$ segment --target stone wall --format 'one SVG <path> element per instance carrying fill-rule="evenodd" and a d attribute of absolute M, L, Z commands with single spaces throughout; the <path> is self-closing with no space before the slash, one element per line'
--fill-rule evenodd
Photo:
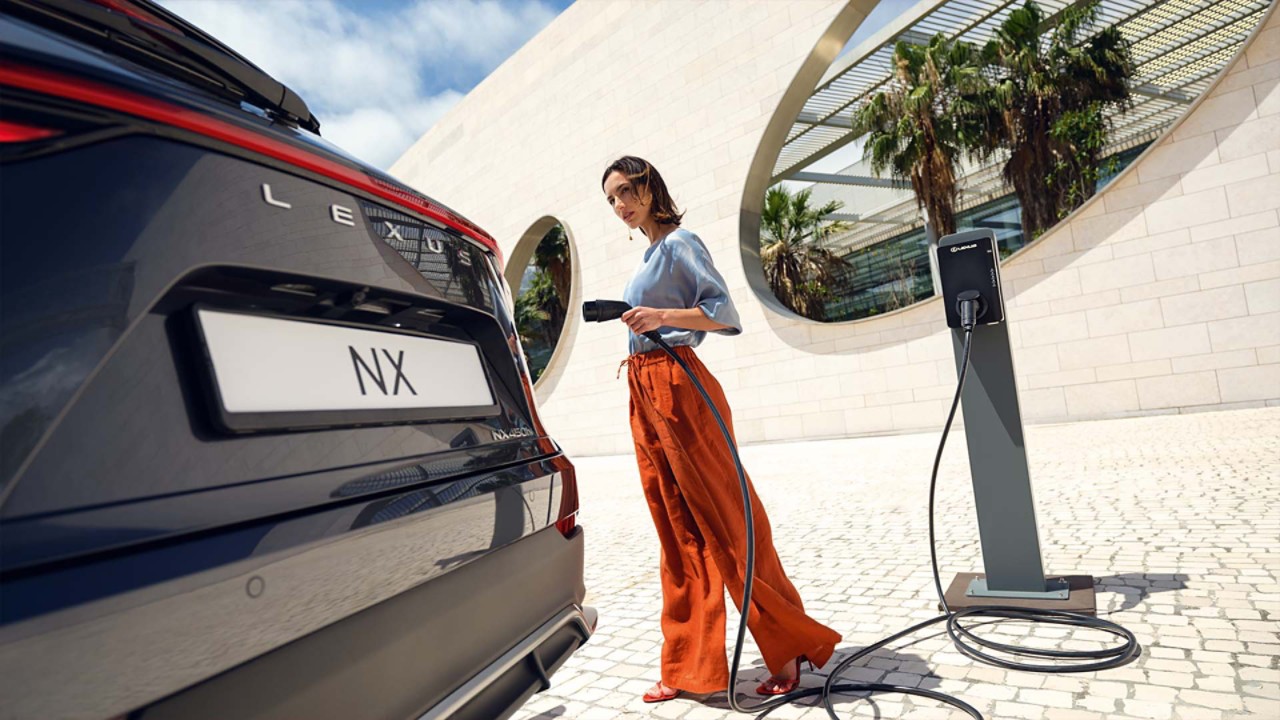
<path fill-rule="evenodd" d="M 552 216 L 568 228 L 574 265 L 573 308 L 586 298 L 617 298 L 645 246 L 642 237 L 631 243 L 599 192 L 601 170 L 618 155 L 637 154 L 656 163 L 686 213 L 685 224 L 707 242 L 742 314 L 746 332 L 734 338 L 712 337 L 698 351 L 726 388 L 742 443 L 932 429 L 941 426 L 956 377 L 939 299 L 858 322 L 823 325 L 796 318 L 751 288 L 753 231 L 747 219 L 762 167 L 771 167 L 785 127 L 875 0 L 705 0 L 579 0 L 462 101 L 391 168 L 393 173 L 490 230 L 513 260 L 507 277 L 514 285 L 538 235 L 530 230 Z M 1088 204 L 1003 264 L 1003 273 L 1024 419 L 1039 422 L 1280 403 L 1280 20 L 1273 8 L 1245 49 L 1183 119 Z M 630 450 L 625 380 L 614 377 L 627 343 L 621 324 L 585 325 L 575 312 L 537 389 L 541 414 L 550 431 L 571 453 L 596 454 Z"/>

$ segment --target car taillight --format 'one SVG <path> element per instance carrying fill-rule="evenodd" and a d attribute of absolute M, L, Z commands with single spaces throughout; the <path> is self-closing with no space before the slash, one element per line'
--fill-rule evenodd
<path fill-rule="evenodd" d="M 32 126 L 14 122 L 0 120 L 0 143 L 21 143 L 44 139 L 61 134 L 60 130 Z"/>
<path fill-rule="evenodd" d="M 495 239 L 468 221 L 423 197 L 354 168 L 348 167 L 313 152 L 219 119 L 202 112 L 105 84 L 35 68 L 7 64 L 0 68 L 0 85 L 7 85 L 110 109 L 188 131 L 301 168 L 383 199 L 448 226 L 492 252 L 502 265 L 502 255 Z"/>
<path fill-rule="evenodd" d="M 572 535 L 576 527 L 576 516 L 579 510 L 579 502 L 576 478 L 576 472 L 571 464 L 561 474 L 562 483 L 561 502 L 557 520 L 555 526 L 566 538 Z"/>

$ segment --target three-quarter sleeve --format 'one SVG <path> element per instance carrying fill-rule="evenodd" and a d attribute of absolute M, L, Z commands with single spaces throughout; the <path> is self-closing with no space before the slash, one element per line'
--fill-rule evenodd
<path fill-rule="evenodd" d="M 740 319 L 724 280 L 713 264 L 709 251 L 698 237 L 690 233 L 676 256 L 689 276 L 689 286 L 695 290 L 690 307 L 698 307 L 710 319 L 727 327 L 713 331 L 720 334 L 733 336 L 742 332 Z"/>

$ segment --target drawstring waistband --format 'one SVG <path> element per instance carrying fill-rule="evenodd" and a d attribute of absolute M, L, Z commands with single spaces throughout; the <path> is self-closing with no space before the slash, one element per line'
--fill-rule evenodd
<path fill-rule="evenodd" d="M 633 367 L 638 367 L 653 362 L 673 362 L 662 348 L 653 350 L 631 355 L 622 360 L 615 375 L 615 380 L 620 376 L 622 367 L 627 366 L 629 370 Z M 690 357 L 696 357 L 692 347 L 684 345 L 676 345 L 671 349 L 678 354 L 685 355 L 687 360 Z"/>

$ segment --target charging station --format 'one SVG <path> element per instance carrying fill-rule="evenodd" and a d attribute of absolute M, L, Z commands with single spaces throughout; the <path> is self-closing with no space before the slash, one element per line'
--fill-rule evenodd
<path fill-rule="evenodd" d="M 947 235 L 937 243 L 938 263 L 947 323 L 951 329 L 958 373 L 963 371 L 964 320 L 961 316 L 961 301 L 977 299 L 977 314 L 969 356 L 969 377 L 962 390 L 961 401 L 985 574 L 958 573 L 945 594 L 946 604 L 956 609 L 994 604 L 997 599 L 1002 606 L 1053 609 L 1096 615 L 1093 577 L 1045 575 L 1026 453 L 999 268 L 998 246 L 993 230 L 981 229 Z"/>

